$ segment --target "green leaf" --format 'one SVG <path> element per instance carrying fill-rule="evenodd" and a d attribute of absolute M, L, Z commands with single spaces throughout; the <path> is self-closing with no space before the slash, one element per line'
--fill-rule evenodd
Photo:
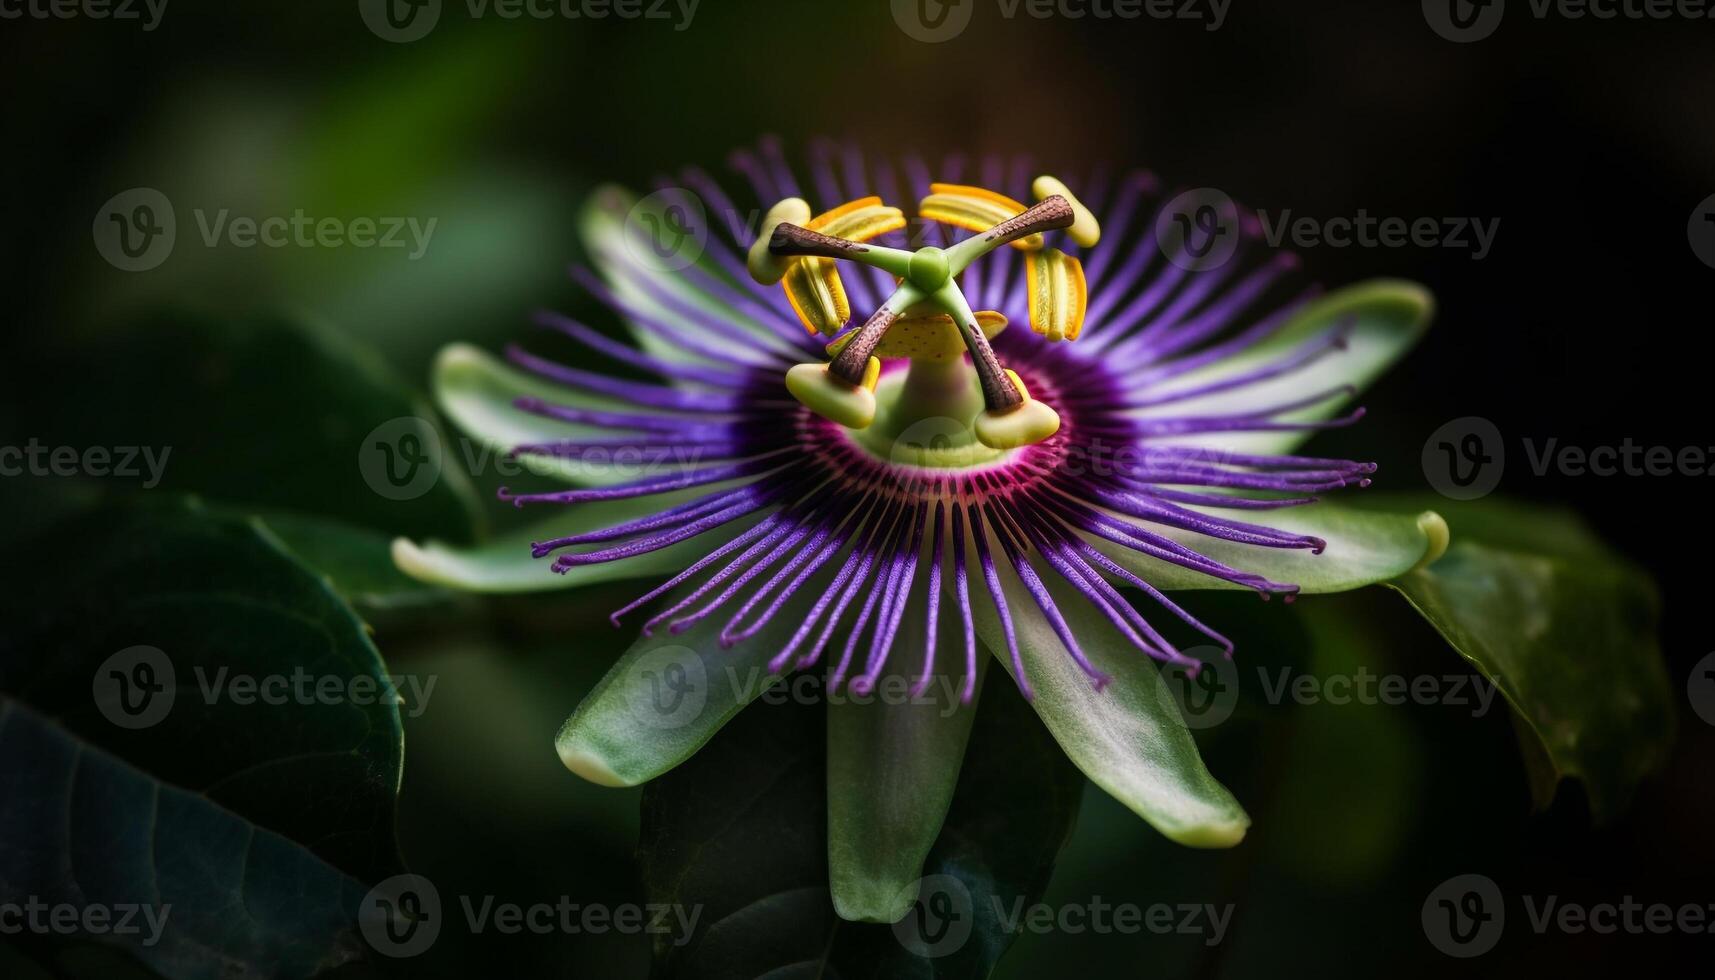
<path fill-rule="evenodd" d="M 11 697 L 0 694 L 0 755 L 9 760 L 0 776 L 0 902 L 108 909 L 115 925 L 125 918 L 135 932 L 91 932 L 88 938 L 124 950 L 161 975 L 196 980 L 239 976 L 312 977 L 359 958 L 362 948 L 355 927 L 364 886 L 312 854 L 305 846 L 229 811 L 207 796 L 153 777 Z"/>
<path fill-rule="evenodd" d="M 163 501 L 154 506 L 100 510 L 69 521 L 6 555 L 10 567 L 29 570 L 13 588 L 16 611 L 0 628 L 0 689 L 92 746 L 113 753 L 160 782 L 177 787 L 310 848 L 319 857 L 355 876 L 382 877 L 399 865 L 393 827 L 402 757 L 400 710 L 385 668 L 362 623 L 321 577 L 307 569 L 258 522 L 215 514 L 194 503 Z"/>
<path fill-rule="evenodd" d="M 781 679 L 767 670 L 767 662 L 781 650 L 814 602 L 815 591 L 805 586 L 755 636 L 723 650 L 717 637 L 737 608 L 725 606 L 678 635 L 668 632 L 664 624 L 653 636 L 640 637 L 601 680 L 561 728 L 555 743 L 562 760 L 574 773 L 603 786 L 636 786 L 661 775 L 691 756 L 745 706 Z M 686 584 L 668 595 L 669 605 L 692 593 L 693 587 Z M 719 594 L 718 588 L 705 595 L 705 600 Z"/>
<path fill-rule="evenodd" d="M 568 507 L 550 507 L 556 514 L 531 527 L 501 535 L 475 546 L 463 547 L 432 541 L 419 545 L 403 537 L 392 542 L 392 561 L 404 574 L 423 582 L 480 593 L 510 593 L 552 590 L 604 582 L 653 577 L 669 578 L 755 524 L 757 517 L 742 518 L 665 548 L 608 562 L 575 566 L 558 575 L 551 570 L 552 558 L 533 558 L 532 543 L 613 526 L 661 511 L 691 498 L 700 491 L 686 491 L 672 494 L 585 503 Z"/>
<path fill-rule="evenodd" d="M 939 669 L 921 695 L 912 695 L 917 666 L 898 663 L 895 656 L 878 679 L 876 692 L 862 698 L 845 694 L 828 705 L 828 745 L 829 869 L 834 906 L 843 919 L 891 923 L 900 919 L 917 899 L 916 890 L 907 888 L 923 875 L 923 864 L 940 831 L 957 782 L 977 706 L 959 703 L 963 682 L 962 632 L 944 628 L 938 634 L 936 665 L 960 664 L 957 675 Z M 900 635 L 921 637 L 924 626 L 920 614 L 906 617 Z"/>
<path fill-rule="evenodd" d="M 1233 390 L 1183 400 L 1133 413 L 1141 418 L 1240 414 L 1300 399 L 1311 393 L 1349 385 L 1361 391 L 1412 348 L 1427 329 L 1434 312 L 1434 297 L 1421 285 L 1401 280 L 1377 279 L 1342 288 L 1309 303 L 1269 339 L 1239 355 L 1164 383 L 1157 394 L 1187 390 L 1280 362 L 1284 357 L 1335 324 L 1349 325 L 1346 349 L 1325 355 L 1303 370 Z M 1164 444 L 1181 444 L 1240 453 L 1287 453 L 1308 439 L 1312 432 L 1236 432 L 1195 434 L 1161 439 Z M 1351 398 L 1335 398 L 1311 408 L 1281 415 L 1282 421 L 1316 421 L 1333 417 L 1346 407 Z"/>
<path fill-rule="evenodd" d="M 392 560 L 392 539 L 384 533 L 317 517 L 287 512 L 266 512 L 258 518 L 302 562 L 326 576 L 331 586 L 348 602 L 368 612 L 418 609 L 454 600 L 455 594 L 406 575 Z"/>
<path fill-rule="evenodd" d="M 1008 568 L 1002 570 L 1002 579 L 1026 674 L 1034 695 L 1033 707 L 1068 756 L 1085 775 L 1172 840 L 1194 847 L 1231 847 L 1242 839 L 1250 820 L 1233 796 L 1209 774 L 1173 697 L 1151 658 L 1129 644 L 1088 600 L 1050 572 L 1044 577 L 1055 603 L 1092 665 L 1113 679 L 1100 691 L 1073 660 L 1031 596 Z M 973 595 L 972 605 L 980 638 L 1011 673 L 1012 667 L 996 610 L 986 594 Z"/>
<path fill-rule="evenodd" d="M 1535 786 L 1541 806 L 1548 803 L 1557 780 L 1572 777 L 1583 783 L 1593 816 L 1602 822 L 1624 809 L 1642 778 L 1665 762 L 1675 729 L 1674 695 L 1666 676 L 1658 639 L 1659 600 L 1648 576 L 1620 556 L 1606 550 L 1568 512 L 1492 501 L 1448 505 L 1454 543 L 1439 561 L 1390 583 L 1471 663 L 1497 685 L 1552 767 L 1552 777 Z"/>
<path fill-rule="evenodd" d="M 33 373 L 44 379 L 78 378 L 78 398 L 68 398 L 60 385 L 25 396 L 23 416 L 42 420 L 30 434 L 46 447 L 105 447 L 111 483 L 198 495 L 226 504 L 298 511 L 398 533 L 468 539 L 476 524 L 476 498 L 463 474 L 432 453 L 439 442 L 430 411 L 369 352 L 332 331 L 274 317 L 230 323 L 180 314 L 159 316 L 128 332 L 50 360 Z M 428 462 L 392 471 L 406 482 L 390 484 L 382 442 L 392 444 L 409 435 Z M 117 472 L 121 466 L 136 471 L 135 478 Z"/>
<path fill-rule="evenodd" d="M 1268 512 L 1260 518 L 1252 511 L 1223 515 L 1293 533 L 1322 538 L 1328 545 L 1321 555 L 1305 549 L 1272 548 L 1223 540 L 1143 522 L 1148 529 L 1179 542 L 1212 559 L 1242 571 L 1258 574 L 1277 582 L 1296 584 L 1307 594 L 1341 592 L 1396 578 L 1437 554 L 1445 544 L 1445 524 L 1434 510 L 1394 512 L 1347 506 L 1345 502 L 1325 502 Z M 1140 553 L 1100 538 L 1093 543 L 1110 557 L 1156 587 L 1165 590 L 1202 589 L 1241 589 L 1238 585 Z M 1193 508 L 1216 514 L 1211 508 Z"/>
<path fill-rule="evenodd" d="M 814 964 L 824 955 L 834 918 L 826 887 L 824 722 L 819 704 L 772 700 L 752 707 L 711 739 L 698 755 L 650 784 L 643 791 L 638 859 L 647 900 L 701 912 L 692 935 L 656 936 L 654 977 L 758 977 L 799 964 Z"/>

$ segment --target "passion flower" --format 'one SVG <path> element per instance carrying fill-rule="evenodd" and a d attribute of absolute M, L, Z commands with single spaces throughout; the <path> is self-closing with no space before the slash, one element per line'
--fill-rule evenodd
<path fill-rule="evenodd" d="M 466 429 L 583 487 L 498 494 L 513 505 L 554 507 L 558 516 L 527 545 L 535 570 L 520 570 L 523 544 L 464 550 L 399 542 L 398 564 L 423 579 L 488 590 L 540 588 L 555 582 L 658 575 L 665 580 L 613 614 L 616 624 L 640 615 L 643 638 L 566 723 L 558 748 L 572 771 L 606 785 L 635 785 L 682 761 L 759 690 L 736 682 L 745 667 L 824 672 L 827 693 L 866 697 L 891 676 L 909 676 L 909 699 L 877 705 L 843 737 L 830 724 L 830 815 L 835 903 L 849 918 L 898 918 L 904 887 L 934 840 L 969 729 L 969 709 L 904 720 L 940 677 L 969 705 L 992 650 L 1080 769 L 1172 838 L 1200 847 L 1236 844 L 1249 818 L 1204 769 L 1152 663 L 1196 671 L 1206 657 L 1231 657 L 1234 645 L 1166 594 L 1178 589 L 1239 588 L 1268 597 L 1343 590 L 1401 575 L 1446 548 L 1446 525 L 1433 513 L 1399 516 L 1340 509 L 1322 496 L 1369 485 L 1374 464 L 1296 453 L 1309 434 L 1359 421 L 1351 397 L 1417 337 L 1429 314 L 1428 296 L 1410 283 L 1376 282 L 1326 296 L 1292 282 L 1296 259 L 1262 250 L 1254 224 L 1233 210 L 1222 228 L 1244 240 L 1223 262 L 1197 262 L 1198 243 L 1164 234 L 1174 216 L 1150 174 L 1071 180 L 1031 173 L 1019 158 L 867 165 L 858 154 L 814 146 L 805 186 L 776 141 L 732 158 L 757 206 L 746 210 L 705 172 L 693 169 L 642 205 L 613 188 L 597 194 L 585 225 L 594 266 L 573 275 L 638 332 L 635 348 L 563 315 L 538 319 L 601 357 L 659 380 L 628 380 L 512 348 L 505 364 L 467 346 L 445 351 L 437 371 L 441 405 Z M 697 261 L 672 269 L 636 248 L 626 229 L 692 213 L 765 216 L 747 234 L 715 220 Z M 695 716 L 664 727 L 636 720 L 646 681 L 661 691 L 663 649 L 684 650 L 671 675 L 681 694 L 702 683 Z M 659 470 L 638 476 L 612 464 L 620 451 Z"/>

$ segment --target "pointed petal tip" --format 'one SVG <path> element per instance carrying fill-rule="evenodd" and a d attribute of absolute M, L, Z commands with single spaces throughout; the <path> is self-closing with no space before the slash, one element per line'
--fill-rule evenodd
<path fill-rule="evenodd" d="M 426 551 L 408 538 L 400 536 L 394 539 L 390 547 L 391 559 L 397 568 L 404 573 L 420 581 L 439 584 L 434 574 L 435 570 L 434 562 Z"/>
<path fill-rule="evenodd" d="M 1243 841 L 1250 825 L 1248 817 L 1234 821 L 1218 823 L 1201 824 L 1164 832 L 1168 838 L 1184 846 L 1202 849 L 1220 849 L 1234 847 Z"/>
<path fill-rule="evenodd" d="M 568 770 L 587 781 L 596 785 L 615 788 L 626 788 L 637 784 L 618 775 L 603 757 L 574 738 L 563 732 L 560 738 L 556 740 L 556 750 L 562 762 Z"/>
<path fill-rule="evenodd" d="M 898 922 L 909 913 L 918 900 L 918 883 L 914 880 L 903 888 L 874 887 L 882 883 L 874 881 L 851 881 L 842 876 L 830 881 L 830 892 L 836 913 L 842 921 L 888 925 Z"/>

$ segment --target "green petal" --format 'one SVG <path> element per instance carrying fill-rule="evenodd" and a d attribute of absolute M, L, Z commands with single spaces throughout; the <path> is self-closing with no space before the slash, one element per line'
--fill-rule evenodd
<path fill-rule="evenodd" d="M 1455 541 L 1442 559 L 1391 584 L 1468 660 L 1497 686 L 1542 752 L 1527 745 L 1527 758 L 1546 756 L 1546 768 L 1534 774 L 1533 787 L 1539 806 L 1548 804 L 1560 779 L 1576 776 L 1584 785 L 1592 813 L 1600 822 L 1619 813 L 1643 777 L 1664 763 L 1673 738 L 1675 695 L 1666 676 L 1658 641 L 1658 598 L 1647 575 L 1601 544 L 1573 514 L 1553 508 L 1517 505 L 1491 498 L 1479 503 L 1447 505 Z"/>
<path fill-rule="evenodd" d="M 1310 303 L 1266 341 L 1235 357 L 1172 380 L 1151 396 L 1197 387 L 1274 363 L 1333 325 L 1349 321 L 1347 349 L 1329 353 L 1302 370 L 1245 387 L 1163 405 L 1133 413 L 1139 418 L 1232 415 L 1285 403 L 1346 384 L 1361 391 L 1413 347 L 1426 330 L 1434 312 L 1434 298 L 1424 287 L 1408 281 L 1379 279 L 1343 288 Z M 1162 439 L 1163 443 L 1197 446 L 1243 453 L 1288 453 L 1308 439 L 1313 433 L 1292 431 L 1193 434 Z M 1351 398 L 1336 398 L 1309 409 L 1280 416 L 1283 421 L 1314 421 L 1334 417 L 1347 407 Z"/>
<path fill-rule="evenodd" d="M 1211 776 L 1154 661 L 1124 640 L 1103 614 L 1051 572 L 1045 573 L 1055 603 L 1091 663 L 1113 680 L 1100 692 L 1074 661 L 1040 611 L 1040 607 L 1009 570 L 1001 573 L 1021 655 L 1034 696 L 1033 707 L 1069 758 L 1093 781 L 1170 839 L 1192 847 L 1230 847 L 1242 840 L 1250 820 L 1231 793 Z M 1011 672 L 1000 622 L 986 594 L 972 595 L 976 626 L 985 644 Z M 980 578 L 972 587 L 982 593 Z"/>
<path fill-rule="evenodd" d="M 609 485 L 653 474 L 687 468 L 669 460 L 650 464 L 650 473 L 639 473 L 639 465 L 536 457 L 505 458 L 508 452 L 523 444 L 612 437 L 611 429 L 565 422 L 523 411 L 513 405 L 516 398 L 532 397 L 556 404 L 606 411 L 649 414 L 631 403 L 554 384 L 517 370 L 487 352 L 465 344 L 454 344 L 442 349 L 432 370 L 432 383 L 437 404 L 462 430 L 476 440 L 476 446 L 462 440 L 456 448 L 460 458 L 455 463 L 477 473 L 500 470 L 502 462 L 532 474 L 590 485 Z"/>
<path fill-rule="evenodd" d="M 626 240 L 628 216 L 650 210 L 666 222 L 668 202 L 654 194 L 640 200 L 621 187 L 608 185 L 599 188 L 583 211 L 579 223 L 583 241 L 596 268 L 620 299 L 646 312 L 677 321 L 685 318 L 651 295 L 659 291 L 699 311 L 725 320 L 754 336 L 758 348 L 788 349 L 773 331 L 693 285 L 688 277 L 669 267 L 646 261 L 636 253 L 644 241 L 634 230 L 631 241 Z M 651 355 L 671 363 L 710 363 L 663 338 L 655 331 L 626 318 L 641 348 Z M 702 224 L 705 242 L 724 238 L 724 233 L 708 224 L 713 216 L 690 214 L 683 222 L 692 228 Z M 696 264 L 718 280 L 731 281 L 703 259 Z"/>
<path fill-rule="evenodd" d="M 1244 544 L 1166 528 L 1144 521 L 1138 521 L 1151 531 L 1165 535 L 1220 563 L 1282 583 L 1297 584 L 1305 594 L 1341 592 L 1393 579 L 1437 556 L 1446 544 L 1446 524 L 1435 511 L 1391 513 L 1326 502 L 1269 512 L 1239 512 L 1231 516 L 1288 532 L 1316 536 L 1328 543 L 1323 553 Z M 1244 588 L 1205 574 L 1143 554 L 1102 539 L 1091 538 L 1096 547 L 1152 585 L 1163 590 Z"/>
<path fill-rule="evenodd" d="M 476 546 L 462 547 L 431 540 L 421 545 L 404 538 L 394 539 L 391 549 L 395 566 L 419 581 L 476 592 L 503 593 L 542 591 L 637 578 L 666 577 L 680 571 L 754 524 L 758 517 L 743 518 L 665 548 L 608 562 L 572 567 L 562 574 L 551 572 L 552 558 L 533 558 L 531 543 L 608 527 L 659 512 L 693 497 L 695 491 L 586 503 L 563 507 L 548 506 L 554 515 L 528 528 L 502 535 Z"/>
<path fill-rule="evenodd" d="M 664 626 L 633 644 L 562 726 L 555 743 L 566 767 L 589 781 L 605 786 L 635 786 L 659 776 L 691 756 L 743 707 L 781 679 L 767 670 L 767 661 L 782 649 L 813 603 L 815 590 L 805 587 L 757 635 L 729 649 L 721 648 L 716 637 L 738 607 L 726 605 L 681 634 L 673 635 Z M 668 605 L 690 594 L 688 585 L 670 594 Z"/>
<path fill-rule="evenodd" d="M 959 664 L 958 673 L 935 672 L 930 687 L 917 697 L 910 696 L 918 665 L 900 662 L 913 647 L 908 641 L 896 644 L 894 658 L 872 694 L 859 700 L 844 692 L 831 700 L 827 715 L 828 753 L 827 776 L 830 886 L 836 911 L 843 919 L 891 923 L 900 920 L 917 898 L 912 884 L 922 876 L 925 860 L 940 831 L 954 793 L 977 705 L 958 702 L 963 682 L 963 633 L 945 622 L 938 631 L 936 665 Z M 920 615 L 906 617 L 899 636 L 921 638 L 924 626 Z"/>

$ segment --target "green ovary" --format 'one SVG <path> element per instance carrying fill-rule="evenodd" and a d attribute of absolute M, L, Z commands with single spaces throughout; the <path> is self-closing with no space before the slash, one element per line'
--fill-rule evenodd
<path fill-rule="evenodd" d="M 993 449 L 977 441 L 972 423 L 985 406 L 975 372 L 962 356 L 950 360 L 912 359 L 908 371 L 885 374 L 875 388 L 876 416 L 869 428 L 848 431 L 849 439 L 878 459 L 889 463 L 937 469 L 960 469 L 987 466 L 1008 457 L 1010 451 Z"/>

